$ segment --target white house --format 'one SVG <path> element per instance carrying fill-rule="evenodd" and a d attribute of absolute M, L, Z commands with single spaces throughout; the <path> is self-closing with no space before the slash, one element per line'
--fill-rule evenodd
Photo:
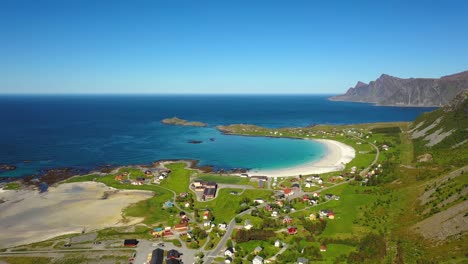
<path fill-rule="evenodd" d="M 246 230 L 250 230 L 253 226 L 248 218 L 247 220 L 246 218 L 245 222 L 244 227 Z"/>
<path fill-rule="evenodd" d="M 252 264 L 263 264 L 263 258 L 259 256 L 257 256 L 253 259 Z"/>
<path fill-rule="evenodd" d="M 224 255 L 232 258 L 234 255 L 234 249 L 231 247 L 229 247 L 225 250 Z"/>
<path fill-rule="evenodd" d="M 219 224 L 218 225 L 218 229 L 223 230 L 221 231 L 226 231 L 227 229 L 227 224 L 225 223 L 221 223 Z"/>
<path fill-rule="evenodd" d="M 258 198 L 254 200 L 254 203 L 262 204 L 265 202 L 263 201 L 265 200 Z"/>
<path fill-rule="evenodd" d="M 278 240 L 276 240 L 274 244 L 275 247 L 280 248 L 281 246 L 281 242 Z"/>

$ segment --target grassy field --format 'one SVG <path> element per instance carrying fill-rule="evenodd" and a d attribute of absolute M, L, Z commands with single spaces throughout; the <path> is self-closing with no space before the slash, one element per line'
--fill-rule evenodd
<path fill-rule="evenodd" d="M 53 263 L 51 258 L 45 257 L 22 257 L 17 256 L 13 257 L 0 257 L 0 262 L 3 261 L 9 264 L 48 264 Z"/>
<path fill-rule="evenodd" d="M 195 172 L 194 170 L 186 169 L 186 163 L 172 163 L 165 166 L 172 171 L 171 172 L 168 177 L 161 182 L 161 186 L 165 187 L 174 191 L 178 194 L 184 192 L 189 192 L 190 176 Z"/>
<path fill-rule="evenodd" d="M 247 185 L 250 183 L 249 179 L 244 177 L 236 176 L 229 175 L 225 176 L 210 174 L 201 174 L 196 178 L 205 181 L 213 181 L 219 183 L 226 184 L 230 184 Z"/>
<path fill-rule="evenodd" d="M 262 190 L 245 190 L 244 195 L 231 195 L 230 192 L 233 191 L 242 192 L 242 189 L 234 189 L 226 188 L 219 191 L 217 198 L 211 201 L 203 203 L 198 203 L 196 208 L 203 209 L 207 208 L 212 210 L 216 222 L 219 223 L 225 222 L 228 223 L 236 214 L 236 210 L 240 207 L 238 206 L 242 203 L 242 199 L 247 198 L 253 201 L 254 199 L 259 198 L 266 200 L 269 200 L 272 194 L 272 191 Z"/>

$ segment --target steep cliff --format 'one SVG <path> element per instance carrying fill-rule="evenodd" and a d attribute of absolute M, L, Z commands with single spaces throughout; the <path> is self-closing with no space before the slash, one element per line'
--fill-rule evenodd
<path fill-rule="evenodd" d="M 462 91 L 468 88 L 468 70 L 454 75 L 445 76 L 439 79 L 421 78 L 413 78 L 405 79 L 394 77 L 389 75 L 383 74 L 376 80 L 366 84 L 362 82 L 358 82 L 355 87 L 351 88 L 343 95 L 331 97 L 330 100 L 341 101 L 347 101 L 373 103 L 380 105 L 409 106 L 442 106 L 448 103 L 458 94 Z"/>

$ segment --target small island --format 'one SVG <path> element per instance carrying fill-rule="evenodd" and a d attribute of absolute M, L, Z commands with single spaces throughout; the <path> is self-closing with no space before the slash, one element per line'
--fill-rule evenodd
<path fill-rule="evenodd" d="M 207 125 L 206 123 L 195 121 L 189 121 L 176 117 L 172 117 L 174 118 L 167 118 L 162 120 L 161 122 L 164 124 L 170 125 L 189 126 L 202 127 L 206 127 Z"/>

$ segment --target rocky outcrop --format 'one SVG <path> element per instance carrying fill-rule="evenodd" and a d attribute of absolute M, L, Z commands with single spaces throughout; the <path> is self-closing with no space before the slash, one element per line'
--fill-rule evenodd
<path fill-rule="evenodd" d="M 10 171 L 15 170 L 17 167 L 14 165 L 4 164 L 0 164 L 0 172 L 1 170 Z"/>
<path fill-rule="evenodd" d="M 376 80 L 366 84 L 362 82 L 358 82 L 355 87 L 350 88 L 345 94 L 332 97 L 329 100 L 340 101 L 347 101 L 373 103 L 379 105 L 406 106 L 435 106 L 439 107 L 449 103 L 457 94 L 468 88 L 468 70 L 457 74 L 442 77 L 438 79 L 432 78 L 413 78 L 405 79 L 394 77 L 389 75 L 383 74 Z"/>
<path fill-rule="evenodd" d="M 161 121 L 163 124 L 172 125 L 189 126 L 202 127 L 206 127 L 207 125 L 206 123 L 195 121 L 189 121 L 176 117 L 172 117 L 174 118 L 168 118 L 164 119 Z"/>

